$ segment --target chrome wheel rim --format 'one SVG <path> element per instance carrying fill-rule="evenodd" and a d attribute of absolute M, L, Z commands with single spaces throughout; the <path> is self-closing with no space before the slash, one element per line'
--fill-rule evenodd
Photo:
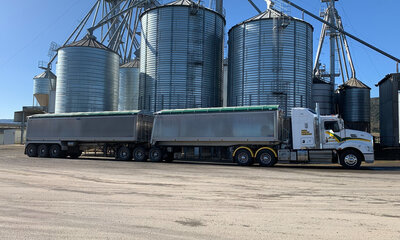
<path fill-rule="evenodd" d="M 355 166 L 357 164 L 358 160 L 358 158 L 353 154 L 349 154 L 345 156 L 344 161 L 346 165 L 351 166 Z"/>

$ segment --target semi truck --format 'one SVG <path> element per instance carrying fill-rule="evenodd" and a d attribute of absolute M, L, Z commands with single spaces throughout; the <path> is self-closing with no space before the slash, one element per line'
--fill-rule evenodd
<path fill-rule="evenodd" d="M 358 168 L 362 162 L 374 163 L 373 138 L 369 133 L 344 128 L 344 122 L 336 115 L 323 116 L 307 108 L 292 108 L 290 118 L 286 118 L 278 106 L 272 105 L 261 106 L 208 108 L 165 110 L 160 111 L 151 115 L 138 111 L 130 113 L 114 112 L 99 114 L 93 113 L 79 114 L 37 115 L 29 118 L 27 131 L 26 152 L 27 156 L 48 156 L 57 157 L 62 155 L 52 153 L 53 149 L 64 151 L 64 154 L 74 157 L 74 153 L 88 146 L 110 146 L 114 148 L 116 159 L 144 161 L 148 159 L 155 162 L 170 161 L 190 153 L 194 156 L 203 155 L 205 150 L 211 157 L 216 155 L 220 158 L 231 159 L 239 165 L 248 166 L 257 163 L 261 166 L 270 167 L 278 163 L 339 163 L 346 168 Z M 118 120 L 123 116 L 129 119 L 123 122 Z M 43 130 L 47 126 L 53 126 L 47 130 Z M 87 125 L 91 126 L 90 130 L 85 129 Z M 116 125 L 119 131 L 112 130 Z M 97 123 L 91 122 L 98 117 Z M 143 126 L 147 126 L 141 130 L 138 126 Z M 82 119 L 87 122 L 84 127 Z"/>

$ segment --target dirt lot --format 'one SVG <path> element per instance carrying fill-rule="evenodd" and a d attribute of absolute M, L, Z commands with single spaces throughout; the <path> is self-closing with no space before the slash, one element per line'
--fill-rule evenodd
<path fill-rule="evenodd" d="M 23 146 L 0 146 L 0 239 L 210 239 L 400 239 L 400 161 L 384 161 L 365 166 L 360 170 L 345 170 L 337 166 L 305 166 L 279 165 L 273 168 L 241 167 L 229 164 L 181 162 L 171 163 L 150 163 L 124 162 L 102 159 L 85 158 L 77 160 L 29 158 L 23 155 Z"/>

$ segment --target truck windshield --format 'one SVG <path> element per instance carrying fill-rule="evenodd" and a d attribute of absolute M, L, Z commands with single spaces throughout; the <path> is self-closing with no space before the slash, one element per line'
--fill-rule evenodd
<path fill-rule="evenodd" d="M 326 121 L 325 120 L 324 125 L 325 130 L 332 130 L 334 132 L 340 132 L 340 130 L 339 125 L 337 121 Z"/>

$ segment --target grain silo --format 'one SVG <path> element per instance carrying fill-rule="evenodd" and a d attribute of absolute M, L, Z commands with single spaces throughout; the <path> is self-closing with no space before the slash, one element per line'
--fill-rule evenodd
<path fill-rule="evenodd" d="M 33 78 L 33 94 L 40 106 L 42 106 L 46 107 L 47 112 L 54 112 L 54 106 L 55 96 L 54 96 L 56 88 L 56 75 L 50 71 L 44 71 L 44 72 L 38 75 Z"/>
<path fill-rule="evenodd" d="M 312 89 L 312 104 L 311 108 L 315 110 L 316 104 L 317 103 L 319 103 L 320 113 L 323 115 L 328 115 L 333 114 L 334 102 L 334 93 L 332 90 L 332 85 L 320 79 L 315 77 L 313 80 Z"/>
<path fill-rule="evenodd" d="M 136 59 L 120 66 L 120 71 L 119 94 L 119 100 L 118 109 L 119 111 L 132 110 L 138 110 L 139 90 L 139 60 Z"/>
<path fill-rule="evenodd" d="M 210 107 L 221 106 L 221 91 L 224 33 L 225 19 L 221 14 L 197 4 L 189 0 L 179 0 L 171 3 L 146 10 L 141 16 L 140 91 L 139 108 L 150 111 L 156 111 L 164 109 Z"/>
<path fill-rule="evenodd" d="M 58 51 L 57 75 L 56 106 L 56 113 L 73 112 L 78 112 L 111 111 L 117 110 L 118 106 L 119 64 L 119 55 L 97 41 L 93 36 L 88 35 L 81 40 L 62 47 Z"/>
<path fill-rule="evenodd" d="M 391 147 L 400 148 L 400 73 L 393 73 L 385 76 L 376 86 L 379 86 L 379 120 L 380 142 L 381 146 L 386 147 Z"/>
<path fill-rule="evenodd" d="M 352 78 L 339 87 L 339 112 L 345 123 L 346 128 L 363 131 L 370 132 L 370 88 L 359 80 Z"/>
<path fill-rule="evenodd" d="M 313 44 L 312 39 L 313 27 L 308 23 L 302 20 L 291 17 L 272 9 L 268 10 L 233 27 L 229 30 L 229 39 L 228 43 L 229 47 L 229 88 L 228 92 L 229 106 L 239 106 L 273 104 L 279 104 L 290 116 L 290 109 L 293 107 L 311 107 L 311 101 L 312 69 L 312 54 Z"/>

